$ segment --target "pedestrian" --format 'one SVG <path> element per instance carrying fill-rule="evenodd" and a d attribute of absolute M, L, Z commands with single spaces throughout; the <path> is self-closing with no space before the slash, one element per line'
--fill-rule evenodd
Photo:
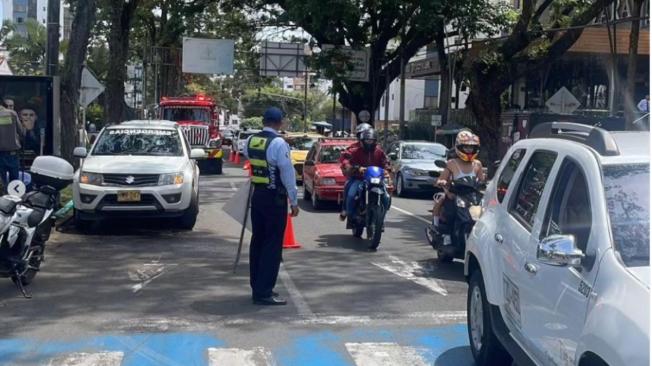
<path fill-rule="evenodd" d="M 646 97 L 639 102 L 638 107 L 639 111 L 649 113 L 650 109 L 649 103 L 650 99 L 650 95 L 646 95 Z"/>
<path fill-rule="evenodd" d="M 7 109 L 14 110 L 15 110 L 15 100 L 13 97 L 7 96 L 3 98 L 4 105 L 5 105 Z"/>
<path fill-rule="evenodd" d="M 6 189 L 9 182 L 19 179 L 19 154 L 21 137 L 25 137 L 25 129 L 23 125 L 19 120 L 18 115 L 14 111 L 7 108 L 3 98 L 0 98 L 0 177 Z"/>
<path fill-rule="evenodd" d="M 248 138 L 243 153 L 250 161 L 252 168 L 252 183 L 254 187 L 251 202 L 251 212 L 252 234 L 250 249 L 250 285 L 252 289 L 252 300 L 255 305 L 286 305 L 287 301 L 283 299 L 274 291 L 282 258 L 283 239 L 287 222 L 288 202 L 289 197 L 293 218 L 299 214 L 295 173 L 290 157 L 290 148 L 284 140 L 277 134 L 282 125 L 283 117 L 281 110 L 277 108 L 269 108 L 263 116 L 263 131 Z"/>

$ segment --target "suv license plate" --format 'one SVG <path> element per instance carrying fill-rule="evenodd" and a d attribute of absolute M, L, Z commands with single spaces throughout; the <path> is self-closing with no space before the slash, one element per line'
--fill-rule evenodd
<path fill-rule="evenodd" d="M 520 328 L 521 326 L 521 317 L 520 296 L 519 289 L 507 276 L 503 275 L 503 283 L 504 301 L 505 309 L 510 319 Z"/>
<path fill-rule="evenodd" d="M 124 191 L 118 193 L 118 202 L 140 202 L 141 200 L 141 192 L 139 191 Z"/>

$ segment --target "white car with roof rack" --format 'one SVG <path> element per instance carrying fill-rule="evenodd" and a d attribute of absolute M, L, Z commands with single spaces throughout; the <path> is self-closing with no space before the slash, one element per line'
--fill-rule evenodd
<path fill-rule="evenodd" d="M 479 366 L 519 365 L 582 366 L 642 366 L 650 364 L 650 270 L 650 132 L 608 132 L 600 128 L 570 123 L 547 123 L 536 127 L 527 139 L 518 142 L 510 149 L 485 194 L 483 212 L 468 241 L 465 259 L 465 274 L 469 282 L 468 299 L 468 330 L 473 356 Z"/>
<path fill-rule="evenodd" d="M 79 229 L 86 229 L 91 221 L 112 218 L 174 218 L 181 229 L 191 230 L 196 222 L 199 210 L 198 194 L 199 168 L 196 159 L 204 159 L 204 151 L 200 149 L 192 149 L 187 139 L 177 123 L 169 121 L 130 121 L 103 129 L 89 153 L 84 147 L 75 149 L 74 156 L 83 159 L 80 169 L 76 173 L 73 185 L 73 194 L 75 222 Z"/>

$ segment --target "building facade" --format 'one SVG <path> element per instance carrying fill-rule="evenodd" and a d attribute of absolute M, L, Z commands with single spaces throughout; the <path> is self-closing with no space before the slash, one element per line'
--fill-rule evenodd
<path fill-rule="evenodd" d="M 28 35 L 24 24 L 27 19 L 35 19 L 45 26 L 47 26 L 47 8 L 48 0 L 1 0 L 3 18 L 2 22 L 4 25 L 5 20 L 10 20 L 16 24 L 17 32 L 24 36 Z M 63 0 L 61 0 L 61 8 L 59 24 L 62 28 L 60 35 L 60 39 L 69 39 L 72 20 L 69 7 Z"/>

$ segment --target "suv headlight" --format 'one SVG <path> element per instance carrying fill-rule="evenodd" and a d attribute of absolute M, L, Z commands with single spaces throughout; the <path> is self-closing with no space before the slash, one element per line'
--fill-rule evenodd
<path fill-rule="evenodd" d="M 321 184 L 324 185 L 336 185 L 337 183 L 335 178 L 322 178 L 321 180 Z"/>
<path fill-rule="evenodd" d="M 159 181 L 158 184 L 160 186 L 169 185 L 173 185 L 182 184 L 184 181 L 184 176 L 182 172 L 178 172 L 180 173 L 172 173 L 164 174 L 160 175 Z"/>
<path fill-rule="evenodd" d="M 410 175 L 415 176 L 427 176 L 428 174 L 428 172 L 423 170 L 417 169 L 405 169 L 405 172 Z"/>
<path fill-rule="evenodd" d="M 80 182 L 84 184 L 95 185 L 99 186 L 103 184 L 103 179 L 102 175 L 98 173 L 82 172 L 81 171 L 80 178 Z"/>
<path fill-rule="evenodd" d="M 212 149 L 220 147 L 222 144 L 222 143 L 221 139 L 217 138 L 218 139 L 209 140 L 208 144 L 207 142 L 207 147 Z"/>

